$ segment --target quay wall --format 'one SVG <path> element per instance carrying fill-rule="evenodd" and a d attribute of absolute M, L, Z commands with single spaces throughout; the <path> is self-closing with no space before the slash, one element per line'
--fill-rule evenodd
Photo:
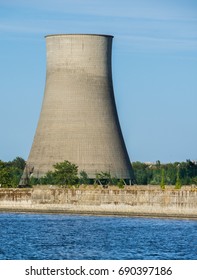
<path fill-rule="evenodd" d="M 68 188 L 53 186 L 35 186 L 32 188 L 26 188 L 22 189 L 16 188 L 0 188 L 0 211 L 23 212 L 60 213 L 82 214 L 99 215 L 145 216 L 166 217 L 197 218 L 197 186 L 184 186 L 178 190 L 171 186 L 167 187 L 163 190 L 158 186 L 129 186 L 122 189 L 111 186 L 107 188 L 90 186 L 81 186 L 78 188 L 72 187 Z"/>

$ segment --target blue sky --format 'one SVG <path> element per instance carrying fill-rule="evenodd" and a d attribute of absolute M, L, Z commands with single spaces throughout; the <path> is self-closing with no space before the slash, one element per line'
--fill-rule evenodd
<path fill-rule="evenodd" d="M 157 160 L 164 162 L 185 161 L 186 159 L 197 160 L 197 4 L 197 0 L 40 0 L 0 0 L 0 129 L 0 159 L 5 161 L 14 159 L 17 155 L 27 159 L 32 143 L 39 116 L 44 91 L 46 64 L 45 35 L 59 33 L 89 33 L 110 34 L 114 36 L 113 49 L 113 81 L 117 106 L 123 133 L 131 161 L 155 162 Z"/>

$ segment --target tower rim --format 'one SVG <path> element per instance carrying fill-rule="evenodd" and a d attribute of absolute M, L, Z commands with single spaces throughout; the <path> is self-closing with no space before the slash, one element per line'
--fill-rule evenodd
<path fill-rule="evenodd" d="M 113 35 L 103 34 L 95 34 L 89 33 L 91 34 L 85 33 L 69 33 L 71 34 L 67 33 L 60 33 L 58 34 L 49 34 L 44 36 L 45 38 L 49 37 L 53 37 L 58 36 L 56 37 L 61 36 L 66 36 L 64 37 L 69 36 L 94 36 L 107 37 L 114 38 L 114 37 Z"/>

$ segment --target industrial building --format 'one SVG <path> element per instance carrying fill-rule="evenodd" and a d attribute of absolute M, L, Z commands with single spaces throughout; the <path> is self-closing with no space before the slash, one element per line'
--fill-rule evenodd
<path fill-rule="evenodd" d="M 79 171 L 85 171 L 93 180 L 98 172 L 108 172 L 114 177 L 133 181 L 133 174 L 131 165 L 122 134 L 116 107 L 113 88 L 111 58 L 113 36 L 92 34 L 59 34 L 46 36 L 47 62 L 45 90 L 41 112 L 31 150 L 27 161 L 27 165 L 33 171 L 33 176 L 39 178 L 45 175 L 47 171 L 52 170 L 55 163 L 66 161 L 77 164 Z"/>

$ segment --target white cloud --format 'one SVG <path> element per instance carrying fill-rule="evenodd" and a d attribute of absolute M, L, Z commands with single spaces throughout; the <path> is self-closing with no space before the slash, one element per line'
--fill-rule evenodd
<path fill-rule="evenodd" d="M 197 40 L 188 40 L 180 39 L 174 38 L 176 39 L 163 38 L 159 38 L 147 36 L 121 36 L 120 34 L 119 39 L 121 40 L 117 41 L 117 44 L 122 45 L 124 44 L 124 48 L 128 50 L 147 51 L 158 51 L 167 52 L 171 51 L 175 52 L 180 51 L 192 51 L 196 52 L 197 48 Z"/>
<path fill-rule="evenodd" d="M 196 18 L 196 11 L 192 4 L 194 2 L 191 0 L 174 0 L 176 1 L 167 0 L 163 1 L 163 0 L 119 0 L 75 0 L 31 0 L 28 1 L 24 0 L 4 0 L 0 5 L 7 7 L 13 7 L 23 9 L 32 9 L 38 11 L 47 12 L 72 13 L 70 14 L 82 15 L 120 17 L 128 17 L 146 19 L 150 19 L 165 20 L 174 19 L 179 20 Z"/>
<path fill-rule="evenodd" d="M 138 50 L 175 50 L 195 50 L 197 45 L 197 19 L 195 20 L 189 3 L 187 8 L 183 14 L 183 7 L 178 7 L 177 3 L 174 7 L 169 0 L 164 1 L 156 0 L 147 1 L 143 0 L 132 0 L 114 1 L 110 0 L 106 1 L 90 0 L 55 0 L 57 1 L 44 0 L 40 1 L 36 0 L 32 1 L 16 0 L 17 1 L 6 0 L 3 5 L 7 7 L 7 13 L 1 18 L 0 28 L 1 32 L 4 32 L 4 36 L 9 36 L 9 34 L 18 34 L 42 36 L 47 34 L 56 33 L 105 33 L 117 36 L 121 36 L 121 41 L 120 46 L 128 46 Z M 14 16 L 9 15 L 9 8 L 17 7 Z M 158 5 L 153 5 L 156 1 Z"/>

